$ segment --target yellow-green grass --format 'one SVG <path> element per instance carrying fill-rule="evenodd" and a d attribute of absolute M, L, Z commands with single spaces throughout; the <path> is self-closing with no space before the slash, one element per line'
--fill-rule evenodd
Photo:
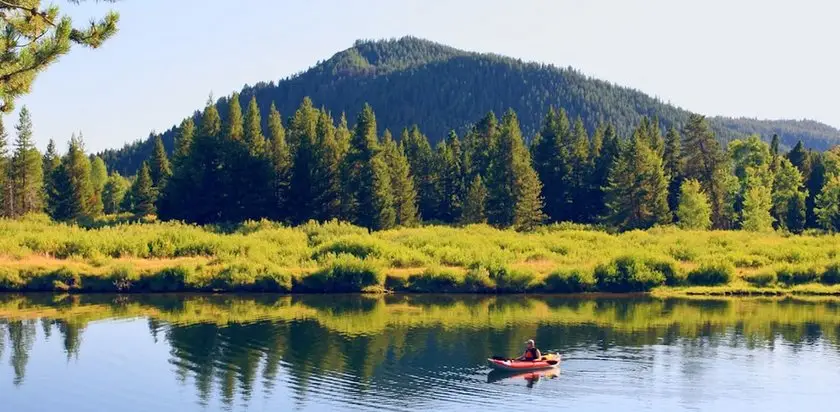
<path fill-rule="evenodd" d="M 545 226 L 527 234 L 483 225 L 461 227 L 431 226 L 372 232 L 343 222 L 311 223 L 293 228 L 269 221 L 250 222 L 231 228 L 170 223 L 124 223 L 92 228 L 56 223 L 35 215 L 22 220 L 0 220 L 0 291 L 135 292 L 182 291 L 358 292 L 390 291 L 506 293 L 535 292 L 649 292 L 662 295 L 685 294 L 840 294 L 840 238 L 836 235 L 801 235 L 731 231 L 685 231 L 672 227 L 612 234 L 570 225 Z"/>

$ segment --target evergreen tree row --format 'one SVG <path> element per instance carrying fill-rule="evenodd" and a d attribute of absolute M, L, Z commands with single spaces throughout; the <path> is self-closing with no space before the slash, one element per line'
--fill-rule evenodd
<path fill-rule="evenodd" d="M 237 94 L 230 97 L 224 117 L 211 99 L 196 122 L 188 118 L 178 128 L 172 160 L 158 137 L 153 152 L 131 180 L 107 171 L 101 158 L 86 155 L 81 135 L 72 137 L 66 154 L 59 156 L 52 141 L 43 157 L 34 149 L 29 111 L 22 109 L 13 148 L 0 124 L 0 198 L 3 215 L 14 217 L 45 210 L 56 220 L 76 220 L 123 212 L 202 224 L 268 218 L 295 224 L 316 220 L 342 219 L 375 230 L 433 222 L 451 224 L 485 223 L 527 230 L 543 223 L 568 222 L 603 224 L 626 231 L 673 223 L 688 229 L 786 230 L 797 234 L 809 227 L 840 231 L 840 148 L 821 153 L 805 150 L 801 143 L 782 155 L 777 137 L 769 145 L 756 136 L 732 141 L 724 149 L 703 116 L 692 115 L 680 131 L 673 127 L 664 132 L 657 119 L 643 118 L 629 136 L 621 137 L 611 124 L 600 125 L 590 136 L 580 118 L 571 119 L 563 109 L 548 109 L 539 132 L 526 142 L 516 114 L 511 109 L 499 119 L 492 112 L 477 121 L 461 138 L 453 131 L 433 147 L 417 125 L 402 130 L 396 139 L 389 130 L 379 130 L 373 109 L 365 104 L 351 127 L 343 114 L 338 120 L 307 98 L 285 122 L 274 105 L 263 114 L 252 96 L 243 110 Z"/>

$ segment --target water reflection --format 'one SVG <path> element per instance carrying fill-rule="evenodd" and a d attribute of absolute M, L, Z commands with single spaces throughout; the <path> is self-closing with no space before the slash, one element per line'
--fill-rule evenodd
<path fill-rule="evenodd" d="M 840 306 L 833 300 L 749 299 L 719 300 L 663 300 L 639 297 L 599 298 L 480 296 L 260 296 L 148 295 L 126 296 L 86 295 L 1 295 L 0 300 L 0 360 L 7 351 L 14 385 L 26 385 L 26 370 L 35 341 L 59 338 L 66 358 L 78 359 L 86 327 L 96 320 L 143 318 L 154 341 L 168 344 L 170 365 L 180 383 L 193 386 L 200 404 L 207 406 L 217 399 L 227 408 L 254 403 L 255 395 L 271 400 L 279 384 L 299 406 L 322 394 L 373 409 L 385 394 L 399 394 L 400 401 L 421 408 L 433 392 L 438 400 L 484 400 L 500 394 L 480 382 L 533 388 L 535 384 L 560 377 L 560 369 L 523 374 L 496 372 L 488 374 L 484 366 L 487 355 L 520 353 L 523 341 L 534 336 L 544 351 L 558 351 L 573 360 L 612 362 L 593 378 L 608 390 L 615 380 L 656 378 L 652 372 L 679 375 L 682 381 L 699 385 L 712 373 L 706 360 L 733 349 L 772 350 L 781 343 L 795 352 L 828 343 L 835 351 L 840 337 Z M 680 364 L 659 364 L 673 351 L 679 351 Z M 573 373 L 589 373 L 583 367 Z M 685 398 L 696 396 L 687 390 Z"/>

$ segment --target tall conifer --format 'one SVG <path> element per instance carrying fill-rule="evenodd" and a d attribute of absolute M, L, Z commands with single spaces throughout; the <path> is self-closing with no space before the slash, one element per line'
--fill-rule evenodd
<path fill-rule="evenodd" d="M 488 218 L 491 223 L 501 226 L 511 226 L 521 229 L 530 229 L 543 221 L 545 217 L 542 211 L 541 183 L 531 164 L 530 155 L 524 144 L 516 114 L 510 109 L 505 115 L 502 120 L 498 142 L 490 167 L 489 173 L 487 209 Z"/>
<path fill-rule="evenodd" d="M 397 225 L 404 226 L 412 226 L 417 224 L 418 220 L 418 212 L 416 202 L 417 195 L 412 177 L 408 160 L 403 150 L 402 146 L 397 144 L 391 136 L 390 132 L 386 130 L 383 136 L 383 153 L 386 164 L 390 173 L 390 179 Z"/>
<path fill-rule="evenodd" d="M 43 166 L 41 157 L 34 145 L 32 134 L 32 122 L 28 109 L 24 106 L 20 112 L 19 122 L 16 126 L 17 136 L 14 155 L 12 159 L 12 176 L 14 192 L 12 215 L 17 216 L 32 212 L 39 212 L 43 210 Z"/>

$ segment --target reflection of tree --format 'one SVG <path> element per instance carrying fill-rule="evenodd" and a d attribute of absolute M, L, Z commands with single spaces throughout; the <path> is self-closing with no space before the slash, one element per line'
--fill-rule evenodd
<path fill-rule="evenodd" d="M 29 354 L 34 344 L 37 332 L 37 325 L 35 321 L 31 320 L 19 320 L 17 321 L 10 321 L 7 326 L 11 350 L 10 362 L 14 372 L 14 385 L 20 385 L 24 380 L 26 368 L 29 358 Z"/>

